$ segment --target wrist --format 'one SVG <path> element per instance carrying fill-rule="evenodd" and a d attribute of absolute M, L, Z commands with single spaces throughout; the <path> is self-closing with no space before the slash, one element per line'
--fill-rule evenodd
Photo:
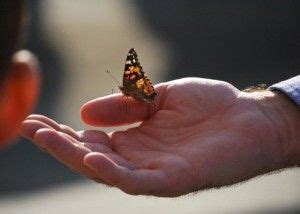
<path fill-rule="evenodd" d="M 278 147 L 280 153 L 280 157 L 282 161 L 282 167 L 286 167 L 300 164 L 300 113 L 299 108 L 286 95 L 281 92 L 277 91 L 272 91 L 264 90 L 266 91 L 258 92 L 263 99 L 259 103 L 265 115 L 270 119 L 273 124 L 274 130 L 277 134 L 278 138 L 274 141 L 274 145 Z"/>

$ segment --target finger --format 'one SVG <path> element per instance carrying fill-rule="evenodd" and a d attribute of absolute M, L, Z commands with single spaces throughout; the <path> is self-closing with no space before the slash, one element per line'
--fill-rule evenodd
<path fill-rule="evenodd" d="M 112 146 L 109 141 L 110 141 L 110 139 L 108 135 L 104 132 L 96 130 L 83 130 L 85 131 L 81 131 L 77 132 L 78 135 L 80 139 L 80 141 L 84 142 L 88 142 L 90 144 L 94 144 L 99 145 L 97 144 L 102 144 L 107 147 L 110 148 L 112 148 Z"/>
<path fill-rule="evenodd" d="M 82 145 L 87 148 L 94 152 L 110 153 L 114 152 L 112 150 L 112 149 L 102 144 L 96 143 L 98 144 L 86 142 L 83 142 Z"/>
<path fill-rule="evenodd" d="M 37 130 L 44 128 L 53 129 L 52 127 L 42 122 L 35 120 L 28 119 L 28 120 L 23 121 L 21 127 L 21 134 L 22 136 L 31 140 L 33 139 L 33 137 Z"/>
<path fill-rule="evenodd" d="M 91 151 L 83 146 L 76 144 L 71 140 L 70 136 L 64 133 L 58 132 L 52 129 L 45 129 L 40 129 L 34 134 L 33 138 L 33 142 L 44 149 L 58 160 L 70 168 L 81 174 L 85 175 L 91 178 L 98 177 L 95 173 L 83 164 L 83 157 Z"/>
<path fill-rule="evenodd" d="M 86 123 L 90 125 L 97 126 L 114 126 L 130 124 L 135 122 L 142 121 L 150 117 L 160 108 L 163 93 L 164 95 L 165 85 L 161 84 L 156 87 L 157 95 L 154 100 L 153 104 L 138 101 L 130 97 L 127 98 L 120 94 L 116 94 L 107 96 L 90 101 L 83 105 L 81 109 L 81 114 L 82 120 Z"/>
<path fill-rule="evenodd" d="M 68 138 L 70 138 L 73 142 L 74 143 L 79 143 L 92 151 L 94 151 L 108 153 L 112 152 L 111 145 L 109 142 L 110 139 L 106 133 L 96 130 L 91 130 L 87 131 L 82 131 L 78 132 L 79 139 L 84 143 L 80 143 L 77 139 L 74 141 L 75 138 L 67 134 Z M 26 138 L 33 140 L 33 137 L 36 132 L 40 129 L 46 128 L 55 130 L 54 129 L 46 124 L 40 121 L 36 120 L 29 120 L 31 119 L 24 121 L 22 124 L 21 130 L 21 134 Z"/>
<path fill-rule="evenodd" d="M 168 187 L 167 177 L 162 171 L 158 170 L 141 169 L 135 170 L 130 169 L 119 165 L 115 162 L 106 156 L 100 153 L 90 153 L 84 157 L 84 163 L 93 170 L 95 171 L 100 178 L 109 184 L 117 187 L 129 194 L 137 195 L 141 194 L 146 195 L 154 195 L 163 196 L 164 189 Z"/>
<path fill-rule="evenodd" d="M 56 130 L 60 129 L 60 127 L 58 123 L 51 119 L 43 115 L 33 114 L 29 115 L 26 119 L 27 120 L 37 120 L 42 122 L 50 126 L 54 129 Z"/>
<path fill-rule="evenodd" d="M 77 132 L 70 127 L 62 124 L 59 124 L 53 120 L 43 115 L 34 114 L 27 116 L 26 120 L 36 120 L 42 122 L 47 125 L 58 131 L 63 132 L 73 137 L 78 140 L 79 140 L 79 136 L 78 136 Z"/>

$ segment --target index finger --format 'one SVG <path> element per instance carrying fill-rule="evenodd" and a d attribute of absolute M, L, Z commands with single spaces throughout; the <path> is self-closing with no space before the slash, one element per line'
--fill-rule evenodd
<path fill-rule="evenodd" d="M 83 121 L 89 125 L 106 127 L 109 126 L 115 126 L 131 124 L 132 123 L 142 121 L 152 116 L 160 107 L 161 100 L 164 88 L 161 84 L 159 87 L 156 87 L 157 95 L 153 103 L 147 103 L 136 100 L 130 97 L 126 97 L 119 93 L 95 99 L 84 104 L 81 109 L 81 116 Z"/>

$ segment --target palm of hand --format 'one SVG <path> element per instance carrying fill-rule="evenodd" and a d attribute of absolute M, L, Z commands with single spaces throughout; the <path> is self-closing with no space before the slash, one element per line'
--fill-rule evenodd
<path fill-rule="evenodd" d="M 129 99 L 124 106 L 124 100 L 119 95 L 90 102 L 83 107 L 82 116 L 85 121 L 93 125 L 105 126 L 124 124 L 144 120 L 138 127 L 112 133 L 111 137 L 107 137 L 104 133 L 97 131 L 88 131 L 76 133 L 67 127 L 58 125 L 46 118 L 39 116 L 31 116 L 24 123 L 24 135 L 28 137 L 71 168 L 91 178 L 117 187 L 130 194 L 146 194 L 162 196 L 177 196 L 207 187 L 230 184 L 233 177 L 242 172 L 245 165 L 250 164 L 249 159 L 259 157 L 261 150 L 259 143 L 259 136 L 247 131 L 257 123 L 254 128 L 259 129 L 269 125 L 261 120 L 264 116 L 254 103 L 246 99 L 236 99 L 242 93 L 227 83 L 218 81 L 188 78 L 159 85 L 157 89 L 159 94 L 155 106 L 149 106 Z M 243 174 L 243 180 L 252 175 Z M 253 150 L 250 154 L 257 155 L 249 157 L 249 149 Z M 248 109 L 245 114 L 244 108 Z"/>

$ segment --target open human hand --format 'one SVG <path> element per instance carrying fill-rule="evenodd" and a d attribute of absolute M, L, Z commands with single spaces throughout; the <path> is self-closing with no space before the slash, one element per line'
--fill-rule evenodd
<path fill-rule="evenodd" d="M 123 131 L 116 131 L 109 134 L 100 131 L 90 130 L 77 132 L 66 126 L 58 124 L 45 116 L 37 115 L 31 115 L 23 123 L 22 134 L 30 139 L 38 146 L 75 171 L 99 182 L 119 188 L 128 194 L 138 194 L 173 197 L 208 188 L 228 185 L 248 179 L 257 175 L 294 164 L 290 157 L 294 148 L 285 144 L 287 128 L 282 122 L 283 117 L 270 101 L 276 95 L 272 92 L 258 93 L 247 93 L 240 91 L 228 83 L 221 81 L 196 78 L 186 78 L 156 85 L 157 96 L 153 105 L 139 102 L 130 98 L 126 99 L 120 94 L 111 95 L 90 101 L 82 107 L 81 114 L 83 121 L 92 126 L 103 127 L 117 126 L 141 122 L 139 126 Z"/>

